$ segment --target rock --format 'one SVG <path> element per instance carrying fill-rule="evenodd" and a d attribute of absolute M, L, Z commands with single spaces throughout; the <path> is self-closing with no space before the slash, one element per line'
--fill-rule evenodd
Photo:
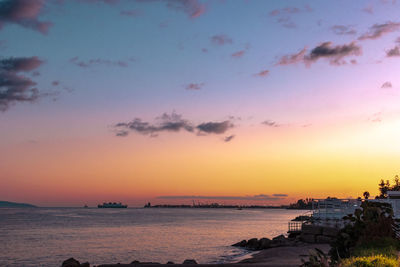
<path fill-rule="evenodd" d="M 176 264 L 174 262 L 170 261 L 169 261 L 165 264 Z"/>
<path fill-rule="evenodd" d="M 259 247 L 259 243 L 257 238 L 251 238 L 253 239 L 249 239 L 247 242 L 246 247 L 250 249 L 257 250 Z"/>
<path fill-rule="evenodd" d="M 80 267 L 80 262 L 74 259 L 74 258 L 70 258 L 66 260 L 62 263 L 62 267 Z"/>
<path fill-rule="evenodd" d="M 135 260 L 130 263 L 131 264 L 140 264 L 140 261 L 136 260 Z"/>
<path fill-rule="evenodd" d="M 247 241 L 246 240 L 242 240 L 242 241 L 236 243 L 231 246 L 235 246 L 240 247 L 245 247 L 247 243 Z"/>
<path fill-rule="evenodd" d="M 185 259 L 182 264 L 197 264 L 197 262 L 193 259 Z"/>
<path fill-rule="evenodd" d="M 286 241 L 286 237 L 284 235 L 280 235 L 275 237 L 271 240 L 276 241 Z"/>
<path fill-rule="evenodd" d="M 300 236 L 300 240 L 307 243 L 315 243 L 315 235 L 311 234 L 302 233 Z"/>
<path fill-rule="evenodd" d="M 302 227 L 302 233 L 307 234 L 319 235 L 322 234 L 323 227 L 315 225 L 307 224 L 303 224 Z"/>
<path fill-rule="evenodd" d="M 81 264 L 80 263 L 80 267 L 90 267 L 90 263 L 89 262 L 85 262 Z"/>
<path fill-rule="evenodd" d="M 266 238 L 262 238 L 257 242 L 259 243 L 258 248 L 261 249 L 266 249 L 271 247 L 271 245 L 272 241 L 270 239 Z"/>
<path fill-rule="evenodd" d="M 338 228 L 328 227 L 324 227 L 322 233 L 324 236 L 337 237 L 338 233 L 339 233 L 339 229 Z"/>
<path fill-rule="evenodd" d="M 326 244 L 326 243 L 328 244 L 332 242 L 332 240 L 333 242 L 332 237 L 330 237 L 322 235 L 319 235 L 315 237 L 316 244 L 317 243 Z"/>

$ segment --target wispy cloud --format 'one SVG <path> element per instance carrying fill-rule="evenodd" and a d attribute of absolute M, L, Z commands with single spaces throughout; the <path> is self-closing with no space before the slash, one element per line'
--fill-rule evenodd
<path fill-rule="evenodd" d="M 224 142 L 228 142 L 232 141 L 232 139 L 236 136 L 234 135 L 229 135 L 231 136 L 227 136 L 224 138 Z"/>
<path fill-rule="evenodd" d="M 387 81 L 383 83 L 381 87 L 382 88 L 392 88 L 392 83 L 388 81 Z"/>
<path fill-rule="evenodd" d="M 48 21 L 40 21 L 38 18 L 41 10 L 45 4 L 45 0 L 4 0 L 0 2 L 0 29 L 6 24 L 16 24 L 26 28 L 32 29 L 39 32 L 43 34 L 47 34 L 48 30 L 52 25 L 52 23 Z"/>
<path fill-rule="evenodd" d="M 141 11 L 136 9 L 131 9 L 133 10 L 126 10 L 120 11 L 120 15 L 122 16 L 133 17 L 131 18 L 136 17 L 143 15 Z"/>
<path fill-rule="evenodd" d="M 233 42 L 233 40 L 231 38 L 224 34 L 217 34 L 219 35 L 215 35 L 210 38 L 212 44 L 221 46 L 227 44 L 232 44 Z"/>
<path fill-rule="evenodd" d="M 199 1 L 197 0 L 137 0 L 135 1 L 143 3 L 150 2 L 159 2 L 165 4 L 166 4 L 167 8 L 169 8 L 173 10 L 184 12 L 190 18 L 197 18 L 204 14 L 206 11 L 206 6 Z"/>
<path fill-rule="evenodd" d="M 120 60 L 115 61 L 111 60 L 98 58 L 96 59 L 91 59 L 86 61 L 80 60 L 77 56 L 70 59 L 70 62 L 77 66 L 84 68 L 86 68 L 95 65 L 115 66 L 122 67 L 127 67 L 128 65 L 128 63 L 124 61 Z"/>
<path fill-rule="evenodd" d="M 367 32 L 361 35 L 358 39 L 361 40 L 366 40 L 371 39 L 369 40 L 377 39 L 381 37 L 386 34 L 396 31 L 400 29 L 400 23 L 391 21 L 381 24 L 375 24 L 371 26 Z"/>
<path fill-rule="evenodd" d="M 36 57 L 21 57 L 19 58 L 8 58 L 0 60 L 0 111 L 6 111 L 11 105 L 22 102 L 33 102 L 41 96 L 38 89 L 36 87 L 37 84 L 30 78 L 20 74 L 22 72 L 28 73 L 38 68 L 44 62 Z"/>
<path fill-rule="evenodd" d="M 202 88 L 204 85 L 204 83 L 190 83 L 184 86 L 186 90 L 198 90 L 202 89 Z"/>
<path fill-rule="evenodd" d="M 270 120 L 266 120 L 261 123 L 261 124 L 271 127 L 281 127 L 281 124 L 277 123 L 276 121 Z"/>
<path fill-rule="evenodd" d="M 354 35 L 358 32 L 352 27 L 354 26 L 348 25 L 335 25 L 331 27 L 332 32 L 338 35 Z"/>
<path fill-rule="evenodd" d="M 269 14 L 269 16 L 274 17 L 276 17 L 276 22 L 282 26 L 286 28 L 296 28 L 296 24 L 295 23 L 292 19 L 292 15 L 294 15 L 303 12 L 311 12 L 312 10 L 313 9 L 309 6 L 307 4 L 304 8 L 292 7 L 288 7 L 280 9 L 276 9 L 272 10 Z"/>
<path fill-rule="evenodd" d="M 271 195 L 265 194 L 258 194 L 260 195 L 256 195 L 234 196 L 216 196 L 194 195 L 182 195 L 160 196 L 156 197 L 159 199 L 194 199 L 192 200 L 199 199 L 220 200 L 237 200 L 258 201 L 273 201 L 285 199 L 289 195 L 285 194 L 275 194 Z"/>
<path fill-rule="evenodd" d="M 260 77 L 265 77 L 269 75 L 270 71 L 268 70 L 261 70 L 261 71 L 253 75 Z"/>
<path fill-rule="evenodd" d="M 238 51 L 234 53 L 233 53 L 230 55 L 234 58 L 238 58 L 242 57 L 245 53 L 247 51 L 243 50 L 239 50 L 241 51 Z"/>

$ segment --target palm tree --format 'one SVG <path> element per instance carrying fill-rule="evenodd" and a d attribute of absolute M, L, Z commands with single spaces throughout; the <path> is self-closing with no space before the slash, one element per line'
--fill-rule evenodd
<path fill-rule="evenodd" d="M 365 191 L 363 194 L 364 198 L 367 199 L 369 198 L 370 194 L 368 191 Z"/>

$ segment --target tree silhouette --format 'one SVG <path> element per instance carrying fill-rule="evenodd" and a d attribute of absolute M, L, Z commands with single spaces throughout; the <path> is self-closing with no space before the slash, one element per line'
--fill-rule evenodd
<path fill-rule="evenodd" d="M 368 191 L 365 191 L 363 194 L 364 198 L 367 199 L 369 198 L 370 194 Z"/>

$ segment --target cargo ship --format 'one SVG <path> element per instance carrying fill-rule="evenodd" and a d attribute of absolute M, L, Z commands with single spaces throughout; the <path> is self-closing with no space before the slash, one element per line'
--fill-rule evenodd
<path fill-rule="evenodd" d="M 109 203 L 105 203 L 101 204 L 98 205 L 98 208 L 125 208 L 129 207 L 126 205 L 121 204 L 123 203 L 119 203 L 113 202 L 115 203 L 110 202 Z"/>

